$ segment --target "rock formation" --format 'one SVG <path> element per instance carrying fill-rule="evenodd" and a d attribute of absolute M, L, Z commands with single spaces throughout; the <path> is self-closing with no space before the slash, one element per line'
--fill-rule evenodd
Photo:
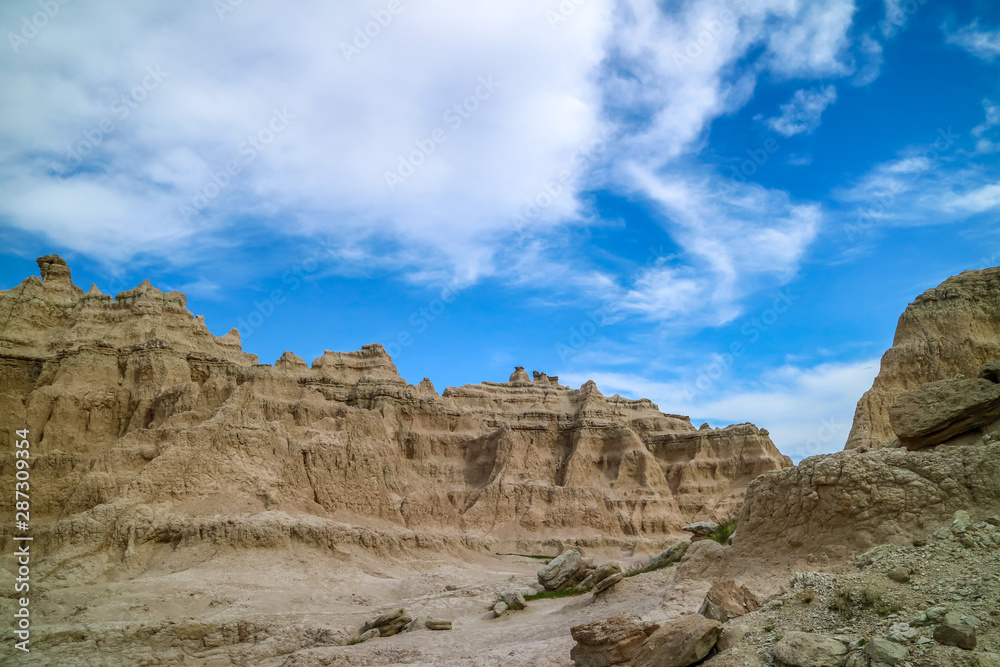
<path fill-rule="evenodd" d="M 271 366 L 244 352 L 236 329 L 219 339 L 188 311 L 183 293 L 160 291 L 147 281 L 114 297 L 75 287 L 65 261 L 52 255 L 38 260 L 43 278 L 31 277 L 0 295 L 0 423 L 5 433 L 28 427 L 31 435 L 33 525 L 40 550 L 73 545 L 83 553 L 106 547 L 128 561 L 145 545 L 210 543 L 261 546 L 303 541 L 332 546 L 343 539 L 370 546 L 441 539 L 470 547 L 486 543 L 475 540 L 515 540 L 663 538 L 693 520 L 725 517 L 736 510 L 752 478 L 790 465 L 763 431 L 750 424 L 697 431 L 686 417 L 661 413 L 651 401 L 603 396 L 592 381 L 575 390 L 540 372 L 532 379 L 519 367 L 506 383 L 485 382 L 436 392 L 428 379 L 414 387 L 401 378 L 381 344 L 367 345 L 357 352 L 327 352 L 309 365 L 288 351 Z M 0 474 L 10 474 L 9 438 L 3 446 Z"/>
<path fill-rule="evenodd" d="M 734 541 L 738 551 L 763 556 L 775 553 L 774 544 L 781 544 L 786 552 L 843 554 L 885 543 L 908 544 L 923 538 L 959 511 L 982 517 L 993 515 L 1000 498 L 1000 268 L 966 272 L 921 295 L 901 316 L 894 346 L 884 356 L 882 370 L 872 389 L 859 401 L 854 430 L 844 452 L 807 458 L 796 467 L 759 478 L 750 484 Z"/>
<path fill-rule="evenodd" d="M 973 378 L 981 364 L 1000 359 L 1000 266 L 990 269 L 966 271 L 923 293 L 907 307 L 899 320 L 892 347 L 883 355 L 880 371 L 871 388 L 858 403 L 851 432 L 846 445 L 847 449 L 881 447 L 896 439 L 889 421 L 889 408 L 903 392 L 914 389 L 926 383 L 963 375 Z"/>

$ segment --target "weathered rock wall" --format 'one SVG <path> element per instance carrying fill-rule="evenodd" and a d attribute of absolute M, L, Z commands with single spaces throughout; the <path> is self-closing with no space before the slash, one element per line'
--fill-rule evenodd
<path fill-rule="evenodd" d="M 0 426 L 6 434 L 27 426 L 32 434 L 33 523 L 53 531 L 51 544 L 61 544 L 73 524 L 88 534 L 100 527 L 126 541 L 160 540 L 167 536 L 219 535 L 218 531 L 190 531 L 176 524 L 203 525 L 260 516 L 312 517 L 380 530 L 507 539 L 663 537 L 696 518 L 719 518 L 735 511 L 749 482 L 759 474 L 791 465 L 764 432 L 749 424 L 698 431 L 686 417 L 664 414 L 650 401 L 603 396 L 591 381 L 575 391 L 540 373 L 532 381 L 519 369 L 510 381 L 449 388 L 439 395 L 427 379 L 414 387 L 401 378 L 381 344 L 346 353 L 327 352 L 310 365 L 287 351 L 272 367 L 243 352 L 236 330 L 218 339 L 188 310 L 182 293 L 160 291 L 147 282 L 114 298 L 74 286 L 67 265 L 54 255 L 38 260 L 45 280 L 32 277 L 0 297 Z M 8 474 L 11 457 L 3 456 L 0 475 Z"/>
<path fill-rule="evenodd" d="M 883 356 L 880 371 L 871 388 L 859 401 L 846 448 L 880 447 L 892 441 L 895 436 L 889 423 L 888 410 L 900 394 L 926 383 L 963 374 L 973 378 L 980 365 L 1000 358 L 1000 266 L 989 269 L 966 271 L 923 293 L 909 305 L 899 319 L 893 345 Z"/>

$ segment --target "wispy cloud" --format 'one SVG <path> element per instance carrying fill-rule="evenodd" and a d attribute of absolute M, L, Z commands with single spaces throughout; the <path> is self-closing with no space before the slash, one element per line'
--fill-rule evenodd
<path fill-rule="evenodd" d="M 870 386 L 879 368 L 878 359 L 865 359 L 846 363 L 826 363 L 813 366 L 784 365 L 751 382 L 727 381 L 725 391 L 692 402 L 689 390 L 690 381 L 661 382 L 636 374 L 593 371 L 559 371 L 560 379 L 574 386 L 592 378 L 604 394 L 620 393 L 633 398 L 646 397 L 656 402 L 662 410 L 691 416 L 695 424 L 705 420 L 716 426 L 751 421 L 770 431 L 772 438 L 784 454 L 797 458 L 835 451 L 842 449 L 850 429 L 857 400 Z"/>
<path fill-rule="evenodd" d="M 864 60 L 860 68 L 851 83 L 856 86 L 867 86 L 877 80 L 881 73 L 881 69 L 883 62 L 883 48 L 880 42 L 870 36 L 870 35 L 866 34 L 861 37 L 859 48 L 861 54 Z"/>
<path fill-rule="evenodd" d="M 969 24 L 953 31 L 945 26 L 944 31 L 947 42 L 959 46 L 978 58 L 988 61 L 994 61 L 1000 54 L 1000 28 L 991 29 L 987 28 L 981 28 L 978 19 Z"/>
<path fill-rule="evenodd" d="M 831 104 L 837 100 L 837 90 L 832 84 L 824 87 L 812 90 L 797 90 L 790 102 L 781 106 L 781 115 L 767 119 L 766 123 L 773 130 L 787 137 L 806 132 L 811 132 L 819 126 L 822 113 Z"/>

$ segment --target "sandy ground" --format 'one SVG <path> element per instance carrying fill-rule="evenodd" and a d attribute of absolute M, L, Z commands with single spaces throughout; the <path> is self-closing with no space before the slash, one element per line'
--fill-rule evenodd
<path fill-rule="evenodd" d="M 571 626 L 628 611 L 654 621 L 697 609 L 709 585 L 705 582 L 674 582 L 675 568 L 630 578 L 605 593 L 531 602 L 528 609 L 496 619 L 488 609 L 502 589 L 532 585 L 544 561 L 520 556 L 500 556 L 466 551 L 446 552 L 426 551 L 378 557 L 363 551 L 351 554 L 295 546 L 284 551 L 240 550 L 162 559 L 146 553 L 147 560 L 159 563 L 138 576 L 122 569 L 120 581 L 97 580 L 87 584 L 72 583 L 78 573 L 68 563 L 47 573 L 32 603 L 34 635 L 31 654 L 18 656 L 6 639 L 3 648 L 12 665 L 98 665 L 107 667 L 146 665 L 260 665 L 264 667 L 326 665 L 570 665 Z M 453 620 L 452 631 L 421 630 L 350 646 L 331 646 L 354 634 L 368 618 L 403 606 L 411 616 Z M 627 568 L 632 560 L 623 553 L 589 553 L 599 563 L 614 559 Z M 239 627 L 240 640 L 223 638 L 224 630 Z"/>

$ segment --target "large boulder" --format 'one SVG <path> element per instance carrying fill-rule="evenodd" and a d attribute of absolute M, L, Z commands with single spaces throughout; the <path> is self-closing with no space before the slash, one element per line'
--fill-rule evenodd
<path fill-rule="evenodd" d="M 377 629 L 381 637 L 387 637 L 397 634 L 413 620 L 403 608 L 397 610 L 385 613 L 365 623 L 359 634 L 363 635 L 371 629 Z"/>
<path fill-rule="evenodd" d="M 888 665 L 893 666 L 902 664 L 906 659 L 908 651 L 905 647 L 892 641 L 877 637 L 868 642 L 865 647 L 865 652 L 873 664 L 880 665 Z"/>
<path fill-rule="evenodd" d="M 690 540 L 681 540 L 662 552 L 652 557 L 649 562 L 643 569 L 646 571 L 653 571 L 671 565 L 680 561 L 692 543 Z"/>
<path fill-rule="evenodd" d="M 911 450 L 942 443 L 950 439 L 1000 419 L 1000 385 L 983 378 L 973 379 L 962 379 L 954 378 L 928 383 L 900 395 L 889 409 L 889 421 L 901 444 Z"/>
<path fill-rule="evenodd" d="M 604 591 L 619 583 L 624 579 L 624 575 L 620 571 L 599 581 L 594 587 L 594 593 L 595 595 Z"/>
<path fill-rule="evenodd" d="M 578 667 L 608 667 L 627 663 L 631 661 L 647 638 L 658 629 L 659 625 L 651 623 L 644 623 L 631 616 L 619 615 L 606 620 L 576 626 L 571 629 L 572 638 L 578 643 L 571 650 L 570 657 Z"/>
<path fill-rule="evenodd" d="M 613 575 L 621 573 L 621 568 L 617 563 L 609 562 L 600 566 L 590 574 L 579 584 L 579 588 L 583 590 L 591 590 L 594 586 Z"/>
<path fill-rule="evenodd" d="M 817 634 L 793 631 L 785 635 L 772 649 L 775 667 L 840 667 L 844 664 L 848 651 L 846 645 L 835 639 Z"/>
<path fill-rule="evenodd" d="M 745 586 L 738 587 L 733 579 L 714 582 L 698 612 L 711 619 L 724 623 L 752 611 L 759 609 L 760 603 L 756 596 Z"/>
<path fill-rule="evenodd" d="M 580 552 L 574 549 L 565 551 L 539 570 L 537 575 L 538 581 L 546 590 L 551 591 L 558 590 L 572 583 L 582 567 L 582 560 Z"/>
<path fill-rule="evenodd" d="M 642 645 L 631 663 L 631 667 L 687 667 L 696 663 L 705 658 L 714 647 L 723 628 L 723 624 L 697 614 L 685 614 L 666 624 L 652 634 Z"/>
<path fill-rule="evenodd" d="M 942 645 L 956 646 L 963 649 L 970 650 L 974 649 L 977 644 L 976 630 L 974 626 L 962 623 L 947 622 L 934 628 L 933 638 Z"/>

